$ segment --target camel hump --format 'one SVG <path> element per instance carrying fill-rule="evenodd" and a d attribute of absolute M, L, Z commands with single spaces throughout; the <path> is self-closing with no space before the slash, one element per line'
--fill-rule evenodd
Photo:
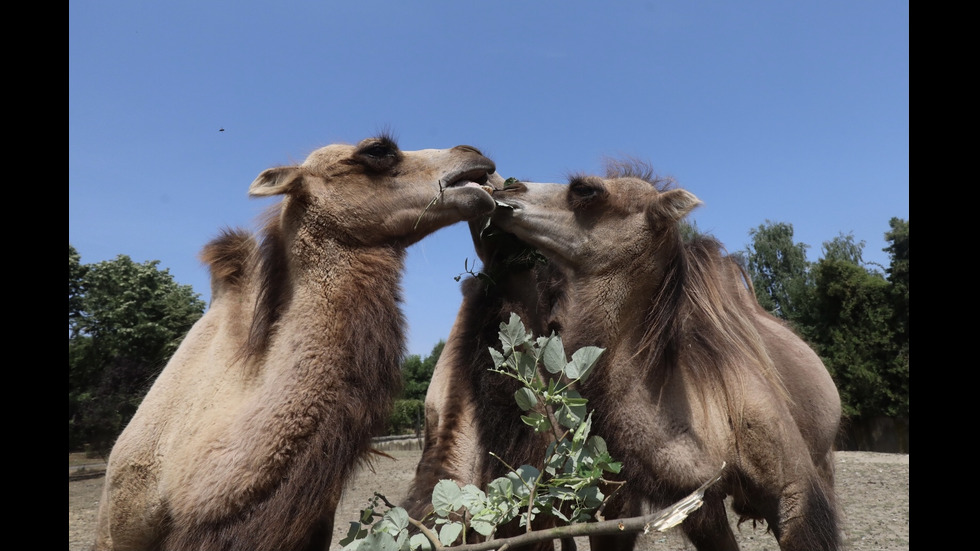
<path fill-rule="evenodd" d="M 256 241 L 250 233 L 240 229 L 224 229 L 220 235 L 205 245 L 200 255 L 200 260 L 209 267 L 211 278 L 212 296 L 218 295 L 222 290 L 239 287 L 243 284 L 247 274 L 249 261 L 257 248 Z"/>

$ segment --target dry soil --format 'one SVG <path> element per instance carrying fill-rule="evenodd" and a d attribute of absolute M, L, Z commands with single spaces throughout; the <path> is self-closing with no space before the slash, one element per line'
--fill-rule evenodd
<path fill-rule="evenodd" d="M 907 551 L 909 547 L 909 455 L 862 452 L 837 452 L 837 489 L 845 520 L 846 548 L 852 551 Z M 418 450 L 389 452 L 395 459 L 379 459 L 373 471 L 363 470 L 353 479 L 337 514 L 333 548 L 342 549 L 338 542 L 346 531 L 349 522 L 357 519 L 359 510 L 364 507 L 375 491 L 385 494 L 393 502 L 405 495 L 420 455 Z M 74 477 L 70 459 L 69 502 L 69 551 L 88 551 L 93 540 L 96 513 L 104 477 L 98 476 L 100 465 L 87 466 L 88 472 L 97 476 L 81 479 Z M 754 528 L 748 522 L 735 530 L 743 551 L 779 550 L 774 540 L 762 527 Z M 636 551 L 690 549 L 676 528 L 667 532 L 641 536 Z M 579 540 L 579 550 L 589 550 L 587 541 Z"/>

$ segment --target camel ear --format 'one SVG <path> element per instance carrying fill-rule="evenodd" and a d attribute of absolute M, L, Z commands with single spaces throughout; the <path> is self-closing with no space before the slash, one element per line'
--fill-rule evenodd
<path fill-rule="evenodd" d="M 662 213 L 676 222 L 686 216 L 689 212 L 702 203 L 694 194 L 682 189 L 674 189 L 661 193 L 658 198 L 659 208 Z"/>
<path fill-rule="evenodd" d="M 249 190 L 249 195 L 255 197 L 260 197 L 284 194 L 289 193 L 299 188 L 303 180 L 304 172 L 300 167 L 294 166 L 286 166 L 267 169 L 262 172 L 251 184 Z"/>

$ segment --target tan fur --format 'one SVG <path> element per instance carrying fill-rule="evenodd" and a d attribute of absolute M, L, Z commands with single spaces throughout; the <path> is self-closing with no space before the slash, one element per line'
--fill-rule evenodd
<path fill-rule="evenodd" d="M 701 201 L 687 191 L 671 187 L 671 182 L 637 178 L 638 171 L 626 170 L 605 177 L 575 176 L 568 185 L 527 183 L 512 186 L 496 197 L 515 208 L 495 210 L 494 222 L 535 247 L 562 269 L 565 279 L 565 309 L 558 314 L 567 350 L 593 344 L 607 349 L 596 371 L 580 390 L 594 410 L 593 431 L 605 437 L 614 456 L 623 461 L 626 486 L 607 510 L 608 517 L 638 514 L 642 503 L 662 508 L 689 493 L 726 462 L 725 478 L 707 494 L 705 504 L 682 527 L 698 549 L 737 549 L 721 499 L 733 495 L 735 510 L 745 518 L 766 520 L 783 550 L 839 549 L 838 510 L 834 496 L 832 447 L 840 418 L 840 401 L 835 385 L 816 354 L 786 326 L 760 309 L 739 268 L 712 238 L 697 238 L 687 244 L 680 238 L 679 221 Z M 634 538 L 598 538 L 593 545 L 603 549 L 630 549 Z"/>
<path fill-rule="evenodd" d="M 335 144 L 313 152 L 302 165 L 267 169 L 251 184 L 252 196 L 283 195 L 257 240 L 243 231 L 227 231 L 205 247 L 202 256 L 212 270 L 212 303 L 160 375 L 111 452 L 98 519 L 97 549 L 138 550 L 326 549 L 330 544 L 335 509 L 347 480 L 369 452 L 371 436 L 382 429 L 400 384 L 399 364 L 405 348 L 399 282 L 406 247 L 439 228 L 489 213 L 494 202 L 480 186 L 494 170 L 493 163 L 468 145 L 445 150 L 400 151 L 390 137 L 382 136 L 353 145 Z"/>

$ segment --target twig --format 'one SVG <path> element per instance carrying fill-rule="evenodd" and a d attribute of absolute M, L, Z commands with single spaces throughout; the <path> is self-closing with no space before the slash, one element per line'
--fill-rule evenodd
<path fill-rule="evenodd" d="M 417 229 L 417 227 L 421 219 L 430 207 L 440 200 L 444 193 L 445 189 L 443 185 L 441 178 L 438 183 L 439 187 L 439 191 L 436 195 L 426 206 L 420 214 L 415 223 L 413 227 L 413 230 Z"/>

